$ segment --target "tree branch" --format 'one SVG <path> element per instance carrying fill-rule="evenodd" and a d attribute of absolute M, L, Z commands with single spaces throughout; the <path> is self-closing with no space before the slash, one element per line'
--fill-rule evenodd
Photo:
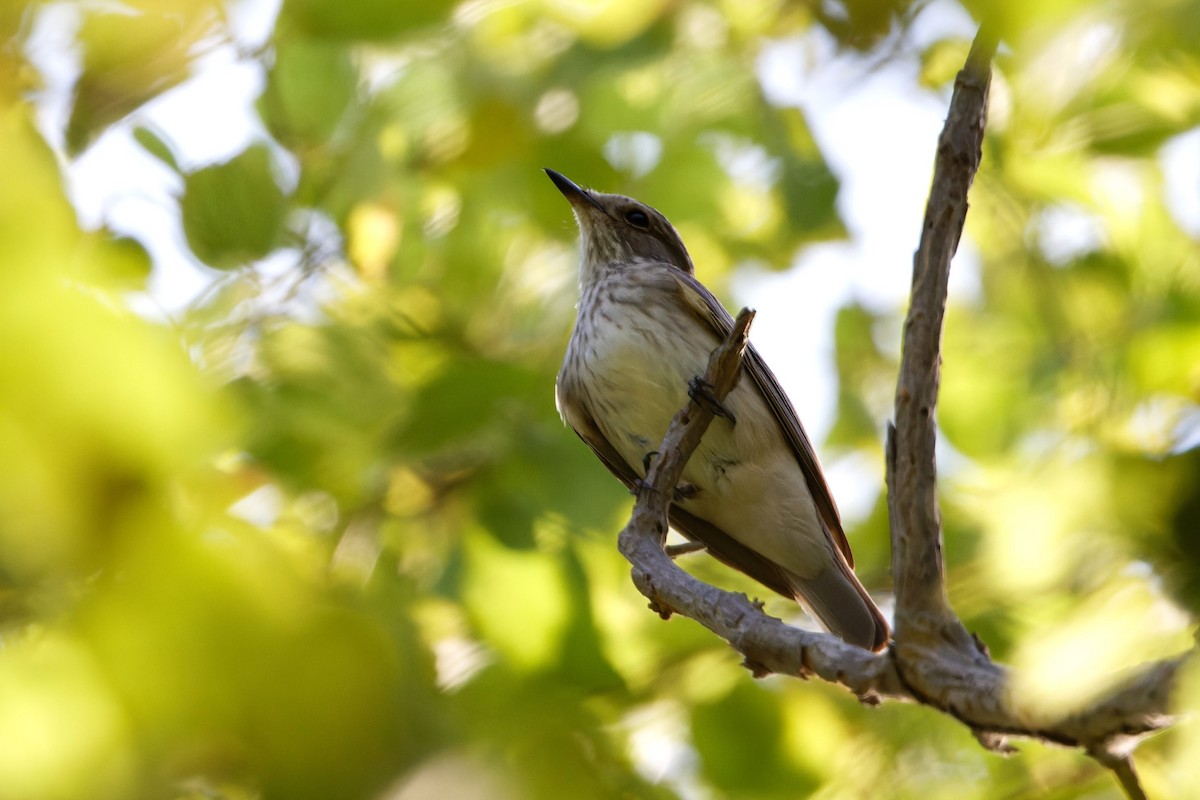
<path fill-rule="evenodd" d="M 691 402 L 672 421 L 645 481 L 639 486 L 634 512 L 619 538 L 619 549 L 632 565 L 633 581 L 663 618 L 680 612 L 727 640 L 757 677 L 773 672 L 802 677 L 816 676 L 845 686 L 865 703 L 876 704 L 885 698 L 926 704 L 954 717 L 970 727 L 984 747 L 1002 754 L 1014 752 L 1007 738 L 1015 736 L 1080 748 L 1112 770 L 1131 799 L 1144 798 L 1130 754 L 1139 737 L 1171 725 L 1170 696 L 1187 655 L 1144 666 L 1108 695 L 1066 717 L 1048 718 L 1039 709 L 1019 706 L 1011 694 L 1009 669 L 992 662 L 985 646 L 965 629 L 948 602 L 945 586 L 940 512 L 936 491 L 936 405 L 940 374 L 940 343 L 950 263 L 959 242 L 967 210 L 967 194 L 981 159 L 991 62 L 997 43 L 981 31 L 955 84 L 950 110 L 939 142 L 930 197 L 914 266 L 912 297 L 904 332 L 903 353 L 896 395 L 896 425 L 889 427 L 887 442 L 887 483 L 896 597 L 895 642 L 887 652 L 875 655 L 827 634 L 798 630 L 764 614 L 760 604 L 701 582 L 678 568 L 664 549 L 670 501 L 687 462 L 713 418 L 712 408 Z M 704 377 L 720 403 L 737 382 L 753 312 L 742 310 L 729 337 L 713 353 Z"/>
<path fill-rule="evenodd" d="M 961 236 L 968 208 L 967 195 L 981 159 L 991 73 L 990 64 L 997 43 L 980 32 L 973 44 L 965 66 L 956 79 L 948 116 L 939 140 L 932 185 L 913 269 L 912 294 L 906 323 L 895 403 L 895 426 L 889 430 L 888 467 L 889 516 L 891 522 L 896 603 L 895 636 L 898 647 L 912 640 L 948 636 L 964 647 L 970 639 L 951 609 L 946 596 L 942 556 L 940 511 L 936 491 L 936 406 L 940 380 L 940 342 L 950 266 Z"/>

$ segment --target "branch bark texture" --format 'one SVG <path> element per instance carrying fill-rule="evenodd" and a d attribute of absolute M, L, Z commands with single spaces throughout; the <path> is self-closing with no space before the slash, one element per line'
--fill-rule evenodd
<path fill-rule="evenodd" d="M 946 597 L 941 541 L 941 519 L 936 490 L 936 407 L 940 381 L 940 344 L 951 261 L 959 243 L 968 208 L 967 195 L 981 160 L 991 74 L 990 64 L 997 43 L 980 35 L 972 46 L 966 65 L 957 77 L 947 119 L 939 139 L 932 186 L 914 262 L 910 307 L 904 330 L 902 357 L 895 400 L 895 426 L 889 431 L 888 482 L 896 602 L 895 637 L 898 645 L 931 634 L 962 640 L 965 635 Z"/>
<path fill-rule="evenodd" d="M 922 703 L 955 717 L 971 728 L 982 745 L 998 753 L 1012 753 L 1009 737 L 1024 737 L 1081 749 L 1111 769 L 1130 798 L 1144 797 L 1130 755 L 1139 738 L 1171 724 L 1170 696 L 1187 655 L 1145 666 L 1091 706 L 1064 718 L 1046 718 L 1038 709 L 1019 707 L 1012 698 L 1008 668 L 992 662 L 984 644 L 968 632 L 952 609 L 946 595 L 936 477 L 936 405 L 940 379 L 940 346 L 950 264 L 960 239 L 968 207 L 967 194 L 980 163 L 995 40 L 980 32 L 956 81 L 947 121 L 938 143 L 932 187 L 914 265 L 910 310 L 904 327 L 903 352 L 895 400 L 895 425 L 889 428 L 887 444 L 887 482 L 896 602 L 894 642 L 889 650 L 876 655 L 828 635 L 794 628 L 764 614 L 760 604 L 701 582 L 680 569 L 664 549 L 670 501 L 687 462 L 713 418 L 712 407 L 692 402 L 674 417 L 638 495 L 632 517 L 619 536 L 619 549 L 631 563 L 634 583 L 664 619 L 677 613 L 695 620 L 730 643 L 757 677 L 771 673 L 819 678 L 846 686 L 864 703 L 876 704 L 885 699 Z M 704 377 L 720 403 L 737 382 L 754 312 L 742 310 L 730 335 L 713 354 Z"/>

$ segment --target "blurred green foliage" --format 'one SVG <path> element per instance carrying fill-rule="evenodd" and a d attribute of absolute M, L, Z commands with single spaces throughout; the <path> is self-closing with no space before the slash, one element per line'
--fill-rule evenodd
<path fill-rule="evenodd" d="M 846 236 L 836 203 L 839 183 L 798 109 L 771 106 L 754 75 L 763 41 L 825 32 L 844 48 L 913 62 L 924 86 L 944 97 L 967 43 L 943 39 L 919 51 L 899 46 L 923 4 L 848 1 L 811 5 L 771 0 L 415 3 L 285 0 L 267 45 L 238 56 L 262 66 L 261 139 L 223 163 L 193 165 L 160 130 L 125 117 L 196 72 L 206 51 L 232 39 L 227 6 L 214 0 L 126 0 L 76 6 L 79 69 L 60 154 L 50 148 L 31 99 L 41 79 L 23 47 L 42 4 L 22 1 L 0 8 L 0 146 L 0 454 L 0 798 L 454 798 L 1113 797 L 1116 784 L 1079 754 L 1030 746 L 1012 760 L 988 756 L 955 721 L 915 707 L 862 708 L 837 688 L 776 678 L 755 684 L 726 647 L 686 620 L 664 624 L 644 608 L 612 543 L 629 499 L 556 418 L 551 389 L 574 305 L 572 229 L 566 208 L 536 167 L 559 166 L 581 182 L 655 201 L 682 230 L 704 279 L 717 287 L 745 261 L 783 269 L 806 243 Z M 980 293 L 949 308 L 940 420 L 948 457 L 943 497 L 952 602 L 1000 659 L 1019 663 L 1033 679 L 1017 688 L 1057 712 L 1085 702 L 1111 672 L 1188 645 L 1187 610 L 1200 608 L 1200 248 L 1164 203 L 1162 145 L 1200 123 L 1200 15 L 1188 0 L 1156 0 L 1151 6 L 1113 3 L 963 3 L 1005 33 L 986 150 L 967 229 L 981 260 Z M 152 262 L 139 242 L 80 226 L 64 189 L 69 158 L 122 129 L 179 177 L 178 212 L 190 251 L 209 268 L 210 288 L 176 318 L 154 322 L 129 311 L 126 294 L 145 290 Z M 880 423 L 889 415 L 901 310 L 849 305 L 837 314 L 838 413 L 825 460 L 853 457 L 881 484 Z M 1140 769 L 1153 796 L 1196 797 L 1195 730 L 1164 734 L 1141 749 Z M 886 593 L 888 550 L 884 500 L 850 532 L 866 584 Z M 761 153 L 778 166 L 769 182 L 745 179 L 721 154 Z M 757 594 L 756 587 L 701 558 L 688 563 L 704 578 Z M 1054 245 L 1064 216 L 1096 232 L 1079 248 Z M 282 278 L 256 263 L 284 251 L 296 262 Z M 1179 702 L 1200 701 L 1200 676 L 1191 675 Z"/>

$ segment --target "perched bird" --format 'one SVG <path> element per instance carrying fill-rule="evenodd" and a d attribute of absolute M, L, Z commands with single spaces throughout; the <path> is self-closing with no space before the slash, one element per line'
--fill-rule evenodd
<path fill-rule="evenodd" d="M 695 278 L 693 264 L 678 233 L 659 211 L 632 198 L 586 190 L 549 168 L 545 171 L 571 205 L 581 236 L 579 313 L 556 384 L 557 406 L 564 419 L 627 488 L 641 481 L 674 413 L 688 401 L 689 381 L 704 374 L 709 354 L 732 329 L 733 319 L 712 293 Z M 671 526 L 722 561 L 808 608 L 823 625 L 846 641 L 876 652 L 885 646 L 890 635 L 886 621 L 852 571 L 853 559 L 836 507 L 812 445 L 792 405 L 752 345 L 747 349 L 742 375 L 688 463 L 670 510 Z"/>

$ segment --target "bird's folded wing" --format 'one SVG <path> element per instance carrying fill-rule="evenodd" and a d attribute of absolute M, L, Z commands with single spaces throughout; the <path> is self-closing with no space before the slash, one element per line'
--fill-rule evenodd
<path fill-rule="evenodd" d="M 746 371 L 762 393 L 789 443 L 804 474 L 810 493 L 827 532 L 850 566 L 854 565 L 853 556 L 842 526 L 839 513 L 823 474 L 814 448 L 802 425 L 794 408 L 771 371 L 754 347 L 750 345 L 747 349 L 744 364 Z M 725 339 L 732 329 L 734 322 L 730 314 L 708 289 L 691 275 L 677 269 L 672 271 L 685 304 L 703 321 L 710 325 L 720 339 Z"/>

